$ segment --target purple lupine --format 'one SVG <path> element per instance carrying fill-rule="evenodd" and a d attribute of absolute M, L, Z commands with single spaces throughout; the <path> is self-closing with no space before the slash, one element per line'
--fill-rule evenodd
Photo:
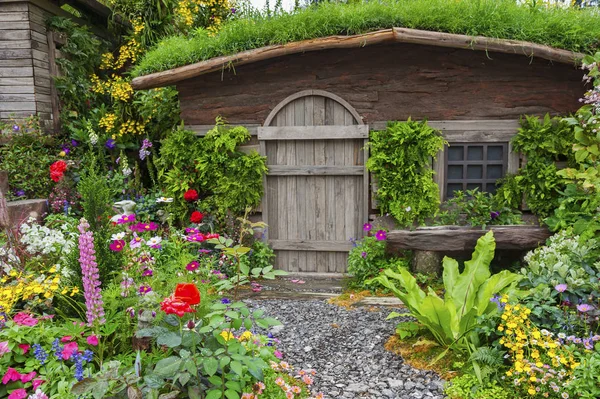
<path fill-rule="evenodd" d="M 93 233 L 88 230 L 90 226 L 86 220 L 82 218 L 78 227 L 80 233 L 79 240 L 79 246 L 80 256 L 79 260 L 81 267 L 85 301 L 87 310 L 86 314 L 89 327 L 93 325 L 94 321 L 98 321 L 101 325 L 105 322 L 102 296 L 100 287 L 101 283 L 99 279 L 99 271 L 97 266 L 94 245 L 94 240 Z"/>

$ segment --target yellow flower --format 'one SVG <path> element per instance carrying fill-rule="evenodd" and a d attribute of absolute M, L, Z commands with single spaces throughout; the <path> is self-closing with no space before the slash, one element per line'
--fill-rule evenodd
<path fill-rule="evenodd" d="M 536 394 L 536 390 L 532 387 L 530 387 L 527 392 L 531 395 L 535 395 Z"/>
<path fill-rule="evenodd" d="M 252 339 L 253 335 L 250 331 L 245 331 L 244 334 L 243 332 L 239 338 L 240 341 L 249 341 Z"/>
<path fill-rule="evenodd" d="M 224 341 L 228 341 L 235 338 L 233 334 L 230 332 L 225 330 L 221 332 L 220 335 L 222 337 L 226 340 Z"/>

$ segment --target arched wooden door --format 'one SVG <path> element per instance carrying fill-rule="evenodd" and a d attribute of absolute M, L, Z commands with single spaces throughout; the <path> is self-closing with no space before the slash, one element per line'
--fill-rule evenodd
<path fill-rule="evenodd" d="M 368 129 L 354 109 L 343 99 L 324 91 L 311 90 L 298 93 L 287 98 L 274 109 L 258 132 L 261 150 L 267 157 L 269 172 L 265 179 L 265 196 L 263 202 L 263 217 L 268 225 L 267 238 L 276 253 L 276 267 L 290 272 L 346 272 L 347 252 L 352 246 L 351 240 L 362 237 L 362 225 L 367 219 L 368 196 L 369 190 L 365 163 L 367 156 L 365 148 L 368 138 Z"/>

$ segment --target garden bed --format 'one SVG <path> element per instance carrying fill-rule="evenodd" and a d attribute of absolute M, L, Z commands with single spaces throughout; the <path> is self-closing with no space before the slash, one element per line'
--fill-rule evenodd
<path fill-rule="evenodd" d="M 393 251 L 404 250 L 408 249 L 412 250 L 442 252 L 464 251 L 473 249 L 478 239 L 491 229 L 494 233 L 497 249 L 514 250 L 531 250 L 544 243 L 547 238 L 551 236 L 550 231 L 545 227 L 525 225 L 510 225 L 506 226 L 495 226 L 485 229 L 478 227 L 456 226 L 432 226 L 420 227 L 414 230 L 393 230 L 388 233 L 388 250 Z"/>

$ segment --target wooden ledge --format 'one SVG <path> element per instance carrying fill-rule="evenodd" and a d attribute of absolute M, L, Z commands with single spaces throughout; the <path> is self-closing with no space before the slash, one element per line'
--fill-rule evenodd
<path fill-rule="evenodd" d="M 482 36 L 472 36 L 404 28 L 390 28 L 358 35 L 346 36 L 332 36 L 301 41 L 278 45 L 271 45 L 241 52 L 232 55 L 216 57 L 211 59 L 159 72 L 137 77 L 132 80 L 132 87 L 136 90 L 148 89 L 172 85 L 180 81 L 223 69 L 228 67 L 247 64 L 293 54 L 331 49 L 346 48 L 355 48 L 389 42 L 409 43 L 463 49 L 467 49 L 523 55 L 529 57 L 537 57 L 551 61 L 576 65 L 584 56 L 584 54 L 524 41 L 490 38 Z"/>
<path fill-rule="evenodd" d="M 510 226 L 493 226 L 487 229 L 458 226 L 444 226 L 422 227 L 415 230 L 394 230 L 389 232 L 387 236 L 388 248 L 392 251 L 409 249 L 416 250 L 440 252 L 467 251 L 473 250 L 478 239 L 488 231 L 493 229 L 497 249 L 512 250 L 531 250 L 545 243 L 546 239 L 553 234 L 545 227 L 525 225 L 512 225 Z"/>

